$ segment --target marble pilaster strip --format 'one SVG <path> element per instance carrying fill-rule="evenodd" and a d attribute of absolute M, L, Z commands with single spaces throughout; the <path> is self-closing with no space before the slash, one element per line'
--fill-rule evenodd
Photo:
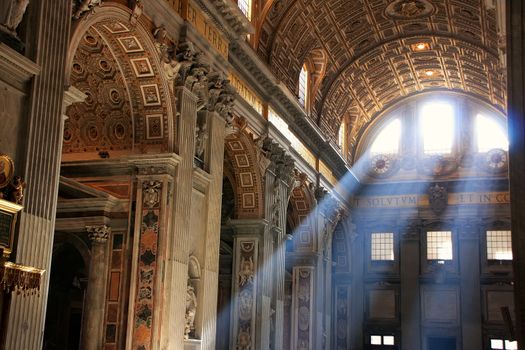
<path fill-rule="evenodd" d="M 273 348 L 279 348 L 283 346 L 284 316 L 284 305 L 285 293 L 284 289 L 285 279 L 285 273 L 286 233 L 287 207 L 287 201 L 289 189 L 288 185 L 283 181 L 277 179 L 277 197 L 279 200 L 275 202 L 276 204 L 277 215 L 279 215 L 278 222 L 279 226 L 275 227 L 275 239 L 277 243 L 275 247 L 274 259 L 275 263 L 274 292 L 274 306 L 275 312 L 273 329 L 270 330 L 272 335 Z"/>
<path fill-rule="evenodd" d="M 203 328 L 201 331 L 202 349 L 215 349 L 218 285 L 218 274 L 219 252 L 220 239 L 222 190 L 223 180 L 224 149 L 225 123 L 224 119 L 214 112 L 208 112 L 207 122 L 210 135 L 209 140 L 209 148 L 208 166 L 211 177 L 208 190 L 208 195 L 206 245 L 203 276 L 206 288 L 204 289 L 202 310 Z M 213 283 L 205 283 L 208 281 Z"/>
<path fill-rule="evenodd" d="M 420 315 L 421 309 L 418 300 L 420 299 L 419 262 L 420 243 L 419 238 L 419 223 L 415 221 L 407 223 L 401 223 L 398 228 L 403 234 L 400 244 L 400 256 L 403 257 L 400 261 L 400 268 L 403 273 L 401 275 L 401 287 L 402 291 L 400 301 L 400 312 L 403 317 L 401 325 L 401 332 L 403 336 L 401 340 L 401 347 L 406 349 L 421 350 L 421 326 Z"/>
<path fill-rule="evenodd" d="M 168 237 L 164 276 L 164 289 L 169 292 L 165 297 L 165 303 L 162 313 L 162 321 L 160 335 L 161 347 L 178 349 L 183 347 L 186 301 L 180 295 L 186 295 L 189 253 L 191 240 L 190 233 L 191 202 L 193 183 L 193 172 L 195 141 L 195 129 L 197 117 L 197 98 L 191 91 L 184 87 L 176 87 L 177 106 L 180 117 L 178 122 L 177 145 L 180 161 L 177 168 L 173 191 L 173 208 L 170 214 L 170 233 Z"/>
<path fill-rule="evenodd" d="M 66 0 L 58 0 L 51 2 L 35 2 L 31 11 L 36 11 L 37 22 L 31 26 L 36 29 L 34 35 L 38 42 L 34 47 L 36 62 L 41 68 L 41 73 L 34 81 L 31 94 L 31 102 L 28 115 L 28 134 L 26 138 L 26 159 L 23 177 L 28 185 L 25 201 L 25 209 L 21 216 L 16 262 L 47 270 L 42 279 L 41 296 L 25 297 L 13 294 L 9 315 L 6 345 L 6 349 L 19 349 L 36 350 L 42 348 L 43 333 L 48 290 L 58 187 L 60 160 L 61 156 L 63 119 L 62 115 L 66 59 L 69 42 L 71 2 Z"/>
<path fill-rule="evenodd" d="M 164 319 L 165 296 L 170 293 L 169 286 L 164 283 L 163 279 L 169 242 L 171 209 L 173 205 L 172 196 L 173 177 L 180 160 L 176 155 L 159 155 L 156 157 L 152 156 L 148 159 L 134 159 L 133 163 L 138 167 L 136 206 L 134 236 L 132 256 L 131 282 L 128 321 L 127 348 L 150 350 L 156 349 L 159 343 L 163 323 L 169 321 Z"/>
<path fill-rule="evenodd" d="M 460 285 L 461 296 L 463 296 L 461 303 L 461 323 L 463 348 L 483 348 L 482 340 L 483 338 L 482 330 L 480 326 L 483 322 L 482 317 L 482 306 L 483 302 L 479 291 L 481 290 L 480 279 L 480 269 L 479 265 L 480 259 L 480 241 L 479 228 L 482 227 L 480 220 L 471 220 L 465 219 L 460 221 L 458 226 L 459 236 L 459 245 L 458 252 L 460 257 L 459 262 L 460 265 L 459 270 L 461 274 Z"/>
<path fill-rule="evenodd" d="M 508 85 L 508 119 L 509 141 L 509 169 L 510 191 L 512 197 L 511 206 L 512 239 L 514 278 L 514 284 L 516 319 L 516 328 L 515 333 L 519 344 L 525 344 L 525 235 L 525 213 L 523 209 L 525 205 L 525 183 L 523 179 L 525 175 L 525 94 L 524 63 L 523 58 L 525 54 L 525 3 L 521 0 L 509 0 L 507 8 L 507 53 Z"/>
<path fill-rule="evenodd" d="M 314 350 L 313 337 L 313 322 L 315 310 L 314 309 L 314 297 L 313 293 L 314 275 L 314 267 L 310 266 L 294 266 L 293 271 L 293 284 L 294 286 L 292 304 L 292 349 L 297 349 Z"/>
<path fill-rule="evenodd" d="M 259 279 L 257 271 L 259 248 L 259 239 L 256 237 L 240 237 L 236 236 L 234 239 L 234 253 L 233 296 L 232 319 L 233 331 L 230 348 L 242 350 L 257 349 L 256 340 L 256 328 L 257 294 Z M 270 320 L 266 318 L 266 323 Z"/>

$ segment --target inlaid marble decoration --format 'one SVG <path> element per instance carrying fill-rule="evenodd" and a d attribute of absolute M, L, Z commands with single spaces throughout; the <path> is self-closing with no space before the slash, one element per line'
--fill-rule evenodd
<path fill-rule="evenodd" d="M 236 349 L 254 349 L 255 327 L 254 329 L 256 306 L 256 271 L 258 252 L 258 241 L 255 239 L 239 239 L 236 243 L 237 256 L 236 261 L 236 278 L 235 287 L 238 296 L 235 301 L 234 312 L 235 317 L 234 322 L 234 330 L 233 339 Z"/>
<path fill-rule="evenodd" d="M 293 273 L 294 279 L 294 296 L 293 305 L 294 315 L 293 344 L 292 348 L 296 349 L 313 350 L 312 337 L 312 304 L 313 282 L 313 267 L 294 267 Z"/>
<path fill-rule="evenodd" d="M 348 305 L 349 297 L 348 293 L 349 289 L 348 286 L 338 286 L 336 290 L 336 318 L 335 333 L 336 337 L 335 341 L 336 343 L 336 349 L 347 349 L 349 345 L 348 342 L 348 336 L 349 318 Z"/>
<path fill-rule="evenodd" d="M 152 340 L 154 300 L 154 288 L 157 276 L 157 262 L 159 230 L 160 205 L 162 190 L 162 183 L 158 181 L 147 181 L 142 184 L 142 195 L 141 228 L 139 238 L 137 289 L 136 290 L 133 324 L 133 350 L 148 350 L 152 349 Z"/>

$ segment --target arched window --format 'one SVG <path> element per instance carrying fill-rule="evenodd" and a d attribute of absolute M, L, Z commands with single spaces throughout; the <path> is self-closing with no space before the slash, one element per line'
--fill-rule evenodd
<path fill-rule="evenodd" d="M 425 104 L 421 110 L 420 119 L 421 135 L 423 142 L 423 146 L 424 154 L 430 155 L 449 154 L 452 152 L 452 148 L 454 141 L 454 129 L 455 125 L 454 110 L 453 106 L 447 102 L 441 101 L 439 102 L 430 102 Z"/>
<path fill-rule="evenodd" d="M 299 77 L 299 86 L 298 95 L 300 104 L 304 107 L 306 104 L 308 93 L 308 71 L 306 65 L 303 65 Z"/>
<path fill-rule="evenodd" d="M 501 149 L 507 152 L 508 148 L 508 140 L 505 129 L 503 127 L 494 117 L 488 117 L 482 114 L 478 114 L 476 117 L 475 126 L 476 139 L 478 152 L 487 152 L 493 149 Z"/>
<path fill-rule="evenodd" d="M 238 6 L 241 11 L 249 20 L 251 20 L 252 4 L 252 0 L 238 0 Z"/>
<path fill-rule="evenodd" d="M 484 172 L 488 174 L 503 174 L 508 168 L 508 151 L 509 145 L 505 117 L 479 101 L 466 96 L 459 96 L 455 94 L 435 93 L 415 97 L 398 104 L 384 114 L 365 131 L 355 150 L 355 159 L 362 160 L 356 171 L 382 180 L 399 172 L 399 179 L 405 180 L 414 176 L 457 176 L 462 169 L 475 164 L 475 169 L 466 176 L 479 176 Z M 458 159 L 475 159 L 474 163 L 458 162 Z"/>
<path fill-rule="evenodd" d="M 343 151 L 345 147 L 345 140 L 346 128 L 346 124 L 344 121 L 340 126 L 338 133 L 338 145 L 341 149 Z"/>
<path fill-rule="evenodd" d="M 400 119 L 394 119 L 385 126 L 377 136 L 370 148 L 370 152 L 372 156 L 380 154 L 395 154 L 399 153 L 399 148 L 401 133 L 401 123 Z"/>

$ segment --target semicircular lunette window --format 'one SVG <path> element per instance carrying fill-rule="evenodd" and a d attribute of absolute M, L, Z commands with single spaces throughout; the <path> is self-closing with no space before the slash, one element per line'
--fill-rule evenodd
<path fill-rule="evenodd" d="M 508 151 L 508 139 L 506 133 L 506 131 L 500 123 L 494 118 L 489 117 L 479 113 L 476 117 L 476 140 L 478 152 L 482 153 L 497 149 L 505 151 Z"/>
<path fill-rule="evenodd" d="M 421 137 L 423 141 L 423 150 L 425 155 L 444 155 L 452 153 L 452 149 L 454 141 L 454 108 L 450 103 L 444 102 L 431 102 L 424 105 L 421 111 L 420 117 Z"/>
<path fill-rule="evenodd" d="M 372 144 L 369 151 L 369 175 L 380 178 L 389 176 L 397 170 L 397 156 L 400 150 L 401 128 L 401 120 L 397 117 L 384 126 L 375 139 Z"/>
<path fill-rule="evenodd" d="M 401 121 L 397 118 L 388 123 L 381 131 L 377 136 L 370 148 L 370 154 L 372 157 L 379 154 L 386 155 L 394 155 L 399 153 L 399 149 L 401 133 Z"/>

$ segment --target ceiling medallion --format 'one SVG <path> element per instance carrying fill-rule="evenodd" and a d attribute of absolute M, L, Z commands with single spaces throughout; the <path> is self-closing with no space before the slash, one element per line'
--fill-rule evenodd
<path fill-rule="evenodd" d="M 396 0 L 386 7 L 385 13 L 386 17 L 396 20 L 409 20 L 422 18 L 431 16 L 435 11 L 435 7 L 427 0 Z"/>

